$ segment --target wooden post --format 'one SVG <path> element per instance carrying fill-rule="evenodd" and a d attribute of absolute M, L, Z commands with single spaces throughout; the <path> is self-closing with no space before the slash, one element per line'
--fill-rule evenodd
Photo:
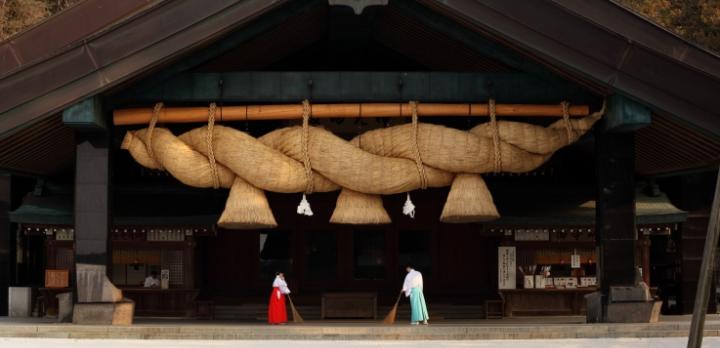
<path fill-rule="evenodd" d="M 715 255 L 720 235 L 720 225 L 718 222 L 718 215 L 720 212 L 720 171 L 719 169 L 715 187 L 715 190 L 704 248 L 699 280 L 695 299 L 694 308 L 687 348 L 700 348 L 702 345 L 704 325 L 711 289 L 710 288 L 714 266 Z"/>
<path fill-rule="evenodd" d="M 649 287 L 651 286 L 650 273 L 650 254 L 651 242 L 649 234 L 644 234 L 638 237 L 638 243 L 640 255 L 640 262 L 642 269 L 642 276 L 643 280 Z"/>
<path fill-rule="evenodd" d="M 634 147 L 634 133 L 612 133 L 604 130 L 604 125 L 600 125 L 596 130 L 596 164 L 597 176 L 596 236 L 599 248 L 598 273 L 600 288 L 604 297 L 603 310 L 603 320 L 606 320 L 607 298 L 610 286 L 631 286 L 635 284 L 635 258 L 637 234 L 635 223 L 635 194 L 634 171 L 635 154 Z"/>
<path fill-rule="evenodd" d="M 0 301 L 0 316 L 4 316 L 8 315 L 8 287 L 14 283 L 15 265 L 14 251 L 16 247 L 15 244 L 15 231 L 11 228 L 11 224 L 9 220 L 9 214 L 11 207 L 11 177 L 8 173 L 0 176 Z"/>
<path fill-rule="evenodd" d="M 106 265 L 108 260 L 108 239 L 110 223 L 109 209 L 109 142 L 108 135 L 104 133 L 98 134 L 85 134 L 77 133 L 78 143 L 76 150 L 74 215 L 75 219 L 75 263 L 82 263 Z"/>

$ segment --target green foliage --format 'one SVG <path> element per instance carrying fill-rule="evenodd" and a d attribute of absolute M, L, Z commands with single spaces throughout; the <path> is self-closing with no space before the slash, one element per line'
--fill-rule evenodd
<path fill-rule="evenodd" d="M 82 0 L 0 0 L 0 41 L 1 41 L 41 21 L 49 16 L 73 5 Z"/>

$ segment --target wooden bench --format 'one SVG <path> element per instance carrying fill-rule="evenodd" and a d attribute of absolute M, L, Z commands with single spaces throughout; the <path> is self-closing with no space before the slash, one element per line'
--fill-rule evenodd
<path fill-rule="evenodd" d="M 321 319 L 332 318 L 362 318 L 377 319 L 377 293 L 337 292 L 339 293 L 325 293 L 322 295 L 321 310 Z"/>

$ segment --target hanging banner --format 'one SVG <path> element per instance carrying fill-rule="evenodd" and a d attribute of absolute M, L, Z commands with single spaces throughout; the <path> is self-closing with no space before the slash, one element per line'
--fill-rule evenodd
<path fill-rule="evenodd" d="M 579 254 L 576 253 L 571 255 L 571 268 L 572 268 L 576 269 L 581 267 L 581 259 Z"/>
<path fill-rule="evenodd" d="M 169 287 L 170 274 L 170 270 L 168 269 L 162 269 L 161 272 L 160 280 L 161 282 L 161 289 L 168 289 Z"/>
<path fill-rule="evenodd" d="M 516 289 L 516 248 L 512 246 L 500 246 L 498 249 L 498 289 Z"/>

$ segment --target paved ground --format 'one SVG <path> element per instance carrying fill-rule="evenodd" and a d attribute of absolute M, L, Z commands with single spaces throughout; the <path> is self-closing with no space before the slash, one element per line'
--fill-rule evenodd
<path fill-rule="evenodd" d="M 502 340 L 519 341 L 533 339 L 567 340 L 606 339 L 641 339 L 628 346 L 636 347 L 643 344 L 642 338 L 679 338 L 687 337 L 690 325 L 689 318 L 680 317 L 651 324 L 580 324 L 573 321 L 555 321 L 533 318 L 493 321 L 449 321 L 433 323 L 429 326 L 411 326 L 404 322 L 389 326 L 376 322 L 312 322 L 275 326 L 259 323 L 171 320 L 142 320 L 131 326 L 76 325 L 52 323 L 45 319 L 34 318 L 22 320 L 11 318 L 0 320 L 0 337 L 13 338 L 76 339 L 177 340 L 196 340 L 200 342 L 218 341 L 219 347 L 224 347 L 222 341 L 242 340 L 270 342 L 281 340 L 302 346 L 314 341 L 336 341 L 350 340 L 357 344 L 364 341 L 384 342 L 388 341 L 425 340 L 446 341 L 463 340 L 467 342 L 482 343 L 492 340 Z M 720 337 L 720 321 L 710 317 L 705 326 L 705 337 Z M 374 343 L 369 343 L 365 346 L 379 346 Z M 456 342 L 460 346 L 467 346 L 461 342 Z M 312 348 L 320 348 L 311 343 Z M 551 343 L 548 347 L 557 347 Z"/>
<path fill-rule="evenodd" d="M 157 348 L 175 347 L 180 348 L 223 348 L 227 347 L 240 348 L 248 347 L 259 348 L 281 347 L 302 348 L 333 348 L 337 347 L 348 348 L 386 347 L 393 348 L 419 348 L 454 347 L 463 348 L 480 347 L 484 348 L 501 347 L 526 348 L 530 347 L 549 348 L 676 348 L 686 347 L 687 338 L 631 338 L 609 339 L 578 339 L 556 340 L 497 340 L 475 341 L 279 341 L 275 340 L 263 341 L 196 341 L 144 340 L 86 340 L 64 339 L 12 338 L 0 338 L 0 348 L 87 348 L 91 347 L 114 348 L 142 347 Z M 720 338 L 713 337 L 705 339 L 703 347 L 720 347 Z"/>

